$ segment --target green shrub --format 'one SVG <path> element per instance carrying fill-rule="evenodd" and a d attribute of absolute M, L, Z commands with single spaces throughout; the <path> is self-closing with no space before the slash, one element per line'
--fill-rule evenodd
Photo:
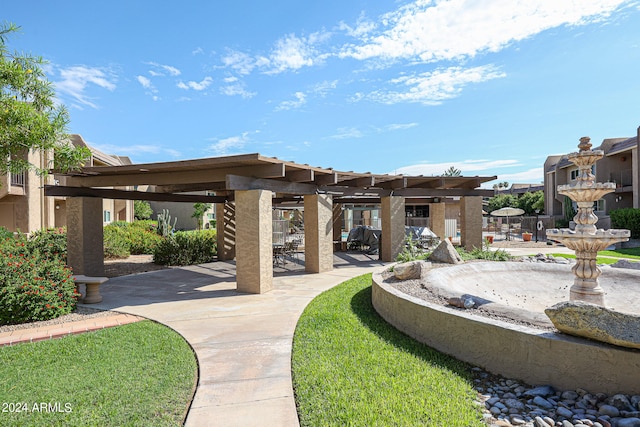
<path fill-rule="evenodd" d="M 415 240 L 410 237 L 405 237 L 405 245 L 402 252 L 397 255 L 396 260 L 397 261 L 402 263 L 417 260 L 423 260 L 427 258 L 430 254 L 430 252 L 425 250 L 417 244 Z"/>
<path fill-rule="evenodd" d="M 153 254 L 155 247 L 164 239 L 156 233 L 157 225 L 156 221 L 144 220 L 131 223 L 123 221 L 119 221 L 109 224 L 104 228 L 105 254 L 105 258 L 120 258 L 127 257 L 131 254 Z"/>
<path fill-rule="evenodd" d="M 216 253 L 216 230 L 204 230 L 198 231 L 177 232 L 172 236 L 168 237 L 157 245 L 154 252 L 154 263 L 164 265 L 190 265 L 210 262 L 214 260 Z"/>
<path fill-rule="evenodd" d="M 131 227 L 128 231 L 129 250 L 131 254 L 153 254 L 156 246 L 162 242 L 164 238 L 153 232 L 148 231 L 142 228 Z"/>
<path fill-rule="evenodd" d="M 631 231 L 631 238 L 635 239 L 640 238 L 640 209 L 634 208 L 625 208 L 610 211 L 609 213 L 613 228 L 620 229 L 627 229 Z"/>
<path fill-rule="evenodd" d="M 14 233 L 5 228 L 0 226 L 0 240 L 4 241 L 7 238 L 13 237 L 14 235 Z"/>
<path fill-rule="evenodd" d="M 128 235 L 127 228 L 109 224 L 111 225 L 104 227 L 104 257 L 108 259 L 127 258 L 130 254 Z"/>
<path fill-rule="evenodd" d="M 66 266 L 63 258 L 56 256 L 51 257 L 37 248 L 30 252 L 30 247 L 35 247 L 21 234 L 16 238 L 7 238 L 0 245 L 0 325 L 15 324 L 32 321 L 52 319 L 69 313 L 75 309 L 77 296 L 71 270 Z M 46 237 L 40 241 L 47 241 Z"/>
<path fill-rule="evenodd" d="M 501 250 L 493 251 L 487 248 L 479 249 L 481 248 L 475 248 L 469 252 L 460 246 L 459 248 L 456 248 L 462 259 L 466 261 L 474 259 L 478 259 L 494 261 L 508 261 L 514 258 L 506 250 Z"/>
<path fill-rule="evenodd" d="M 39 230 L 31 234 L 27 244 L 29 252 L 33 253 L 37 251 L 45 258 L 56 258 L 61 260 L 66 264 L 67 254 L 67 234 L 65 226 L 58 228 L 52 228 L 44 230 Z"/>

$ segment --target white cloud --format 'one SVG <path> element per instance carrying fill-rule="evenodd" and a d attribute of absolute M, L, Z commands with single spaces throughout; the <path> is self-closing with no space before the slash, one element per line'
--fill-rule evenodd
<path fill-rule="evenodd" d="M 183 81 L 178 82 L 177 86 L 181 89 L 187 90 L 191 89 L 197 91 L 201 91 L 205 89 L 210 86 L 213 81 L 212 77 L 207 76 L 201 82 L 190 81 L 186 83 L 182 82 Z"/>
<path fill-rule="evenodd" d="M 404 76 L 391 80 L 390 83 L 401 86 L 407 90 L 399 91 L 375 91 L 367 95 L 357 94 L 353 100 L 356 101 L 364 97 L 381 103 L 392 104 L 403 102 L 416 102 L 428 105 L 438 105 L 443 101 L 458 96 L 461 92 L 463 87 L 471 83 L 478 83 L 497 78 L 506 77 L 505 73 L 491 65 L 470 68 L 452 67 L 445 69 L 440 69 L 430 72 Z"/>
<path fill-rule="evenodd" d="M 479 172 L 500 168 L 519 166 L 520 162 L 516 160 L 464 160 L 464 161 L 440 163 L 423 163 L 406 166 L 397 169 L 393 173 L 397 174 L 410 175 L 439 176 L 447 169 L 452 166 L 461 171 L 463 176 L 470 176 L 479 175 Z"/>
<path fill-rule="evenodd" d="M 152 76 L 163 76 L 168 74 L 170 76 L 177 76 L 181 75 L 181 71 L 177 68 L 169 65 L 161 64 L 153 62 L 148 62 L 145 64 L 153 66 L 156 69 L 149 71 Z"/>
<path fill-rule="evenodd" d="M 332 135 L 327 138 L 332 139 L 341 139 L 362 138 L 365 134 L 357 128 L 348 128 L 344 127 L 338 129 L 336 134 Z"/>
<path fill-rule="evenodd" d="M 350 26 L 343 22 L 340 22 L 339 29 L 345 31 L 347 35 L 358 38 L 372 32 L 377 27 L 376 23 L 367 19 L 363 12 L 361 13 L 357 21 L 355 26 Z"/>
<path fill-rule="evenodd" d="M 146 94 L 151 95 L 154 101 L 158 101 L 160 98 L 156 95 L 158 92 L 157 88 L 154 86 L 150 79 L 144 76 L 140 75 L 136 77 L 137 81 L 141 84 L 144 89 L 146 89 Z"/>
<path fill-rule="evenodd" d="M 242 149 L 246 143 L 250 141 L 249 132 L 244 132 L 240 135 L 216 140 L 217 142 L 208 148 L 219 155 L 227 154 L 230 151 L 238 151 Z"/>
<path fill-rule="evenodd" d="M 250 74 L 257 64 L 255 60 L 249 55 L 245 53 L 231 50 L 227 55 L 222 57 L 222 61 L 225 66 L 231 68 L 236 72 L 242 75 L 246 75 Z"/>
<path fill-rule="evenodd" d="M 247 75 L 257 68 L 263 70 L 267 74 L 277 74 L 291 70 L 295 71 L 301 68 L 318 64 L 323 62 L 329 55 L 319 53 L 316 46 L 327 41 L 331 34 L 320 30 L 320 32 L 313 33 L 306 37 L 300 37 L 293 34 L 289 34 L 277 40 L 269 55 L 262 55 L 252 56 L 246 53 L 233 50 L 229 50 L 227 54 L 221 58 L 225 67 L 229 68 L 241 75 Z"/>
<path fill-rule="evenodd" d="M 409 58 L 427 62 L 468 58 L 484 52 L 496 52 L 516 41 L 522 40 L 549 29 L 566 25 L 573 26 L 595 22 L 605 19 L 628 0 L 592 0 L 570 1 L 535 0 L 518 1 L 510 0 L 455 0 L 447 1 L 417 0 L 379 18 L 380 29 L 366 22 L 354 29 L 345 25 L 341 26 L 349 35 L 360 37 L 360 43 L 347 45 L 341 49 L 339 56 L 360 59 L 392 59 Z"/>
<path fill-rule="evenodd" d="M 404 123 L 392 124 L 386 125 L 383 129 L 386 131 L 404 130 L 418 126 L 419 124 L 415 122 L 411 122 L 413 123 Z"/>
<path fill-rule="evenodd" d="M 256 94 L 255 92 L 251 92 L 246 90 L 242 84 L 238 83 L 220 87 L 220 92 L 225 95 L 230 96 L 240 96 L 245 99 L 249 99 L 255 96 Z"/>
<path fill-rule="evenodd" d="M 197 48 L 192 51 L 192 55 L 204 54 L 204 50 L 200 47 Z"/>
<path fill-rule="evenodd" d="M 89 85 L 94 85 L 112 92 L 116 89 L 116 77 L 108 70 L 100 68 L 95 68 L 83 66 L 74 66 L 68 68 L 60 69 L 61 81 L 55 82 L 55 86 L 58 93 L 69 96 L 79 103 L 79 109 L 83 105 L 98 109 L 98 107 L 86 93 Z"/>
<path fill-rule="evenodd" d="M 151 83 L 150 79 L 147 78 L 143 76 L 137 76 L 137 79 L 140 84 L 146 89 L 149 89 L 153 87 L 152 83 Z"/>
<path fill-rule="evenodd" d="M 544 171 L 542 167 L 539 167 L 516 173 L 502 174 L 498 174 L 498 182 L 507 181 L 510 183 L 525 183 L 538 184 L 543 182 L 544 178 Z"/>
<path fill-rule="evenodd" d="M 303 38 L 299 38 L 292 34 L 290 34 L 277 41 L 275 47 L 269 57 L 269 63 L 270 69 L 267 73 L 280 73 L 289 70 L 296 70 L 306 66 L 310 66 L 314 64 L 314 51 L 310 43 Z"/>
<path fill-rule="evenodd" d="M 321 96 L 321 97 L 325 97 L 328 93 L 330 91 L 336 88 L 338 83 L 338 80 L 335 80 L 331 81 L 324 81 L 317 84 L 312 88 L 311 92 L 312 92 Z"/>
<path fill-rule="evenodd" d="M 226 83 L 233 83 L 239 80 L 237 77 L 233 77 L 233 76 L 231 77 L 227 77 L 222 80 Z"/>
<path fill-rule="evenodd" d="M 288 110 L 298 108 L 307 103 L 306 96 L 303 92 L 296 92 L 294 95 L 296 99 L 288 101 L 284 101 L 276 107 L 276 111 Z"/>

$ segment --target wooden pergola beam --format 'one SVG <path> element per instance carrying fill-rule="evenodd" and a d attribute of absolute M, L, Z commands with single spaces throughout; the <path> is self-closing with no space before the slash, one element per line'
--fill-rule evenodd
<path fill-rule="evenodd" d="M 127 173 L 115 175 L 100 175 L 76 177 L 72 176 L 67 178 L 67 183 L 72 186 L 83 187 L 118 186 L 145 185 L 188 185 L 207 184 L 225 181 L 227 175 L 231 174 L 259 178 L 285 178 L 285 165 L 281 163 L 206 169 L 166 171 L 157 171 L 141 169 L 134 173 Z"/>
<path fill-rule="evenodd" d="M 199 202 L 208 203 L 223 203 L 234 199 L 229 196 L 214 196 L 200 195 L 182 194 L 160 193 L 109 189 L 45 185 L 45 196 L 72 197 L 82 197 L 110 199 L 127 200 L 138 200 L 155 201 L 178 202 L 195 203 Z"/>
<path fill-rule="evenodd" d="M 316 194 L 318 190 L 317 186 L 312 184 L 300 183 L 268 179 L 254 178 L 244 176 L 232 175 L 227 175 L 226 180 L 226 188 L 233 191 L 246 190 L 257 190 L 255 189 L 269 190 L 276 193 L 304 195 L 307 194 Z"/>

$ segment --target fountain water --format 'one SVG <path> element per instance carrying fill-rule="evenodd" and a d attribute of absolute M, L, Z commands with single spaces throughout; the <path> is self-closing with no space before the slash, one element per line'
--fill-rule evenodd
<path fill-rule="evenodd" d="M 615 243 L 629 241 L 630 231 L 613 229 L 605 230 L 595 228 L 598 218 L 593 211 L 593 203 L 607 194 L 615 191 L 615 183 L 596 183 L 592 170 L 593 165 L 604 156 L 604 152 L 600 150 L 591 150 L 590 137 L 582 137 L 578 146 L 580 152 L 568 154 L 569 160 L 579 167 L 579 175 L 575 183 L 558 186 L 558 193 L 567 196 L 577 203 L 578 210 L 574 220 L 576 224 L 575 229 L 555 229 L 547 230 L 547 238 L 557 241 L 576 252 L 576 263 L 572 269 L 575 276 L 574 283 L 570 290 L 570 300 L 581 301 L 592 303 L 604 306 L 604 292 L 598 281 L 601 271 L 596 262 L 597 252 Z"/>

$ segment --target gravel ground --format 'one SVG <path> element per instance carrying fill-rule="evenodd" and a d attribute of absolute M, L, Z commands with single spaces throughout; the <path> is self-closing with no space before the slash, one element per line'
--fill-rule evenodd
<path fill-rule="evenodd" d="M 527 327 L 549 331 L 558 331 L 553 327 L 546 327 L 542 325 L 534 324 L 523 319 L 505 316 L 503 313 L 497 313 L 489 309 L 483 307 L 468 309 L 460 308 L 449 305 L 446 298 L 436 293 L 421 281 L 417 279 L 411 280 L 400 280 L 396 279 L 392 272 L 384 272 L 382 275 L 385 283 L 404 293 L 432 304 L 442 305 L 454 310 L 465 311 L 469 313 Z M 440 268 L 450 266 L 449 264 L 442 264 L 432 263 L 432 268 Z"/>
<path fill-rule="evenodd" d="M 128 258 L 115 260 L 105 260 L 105 276 L 111 278 L 126 275 L 135 274 L 163 269 L 168 267 L 154 264 L 151 255 L 133 255 Z M 24 329 L 53 325 L 111 315 L 115 312 L 95 309 L 88 307 L 79 305 L 74 312 L 51 320 L 26 323 L 17 325 L 8 325 L 0 326 L 0 333 Z"/>

